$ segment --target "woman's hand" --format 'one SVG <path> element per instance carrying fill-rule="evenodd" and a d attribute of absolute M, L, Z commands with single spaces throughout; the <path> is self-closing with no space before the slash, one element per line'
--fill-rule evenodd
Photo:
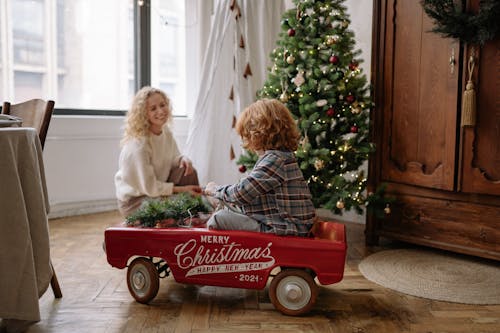
<path fill-rule="evenodd" d="M 186 192 L 194 196 L 200 196 L 202 192 L 202 190 L 200 186 L 196 185 L 188 185 L 184 186 L 174 186 L 173 189 L 173 193 L 177 193 Z"/>
<path fill-rule="evenodd" d="M 185 169 L 184 174 L 184 176 L 187 176 L 193 173 L 194 171 L 191 160 L 188 158 L 184 156 L 182 156 L 179 163 L 179 167 Z"/>

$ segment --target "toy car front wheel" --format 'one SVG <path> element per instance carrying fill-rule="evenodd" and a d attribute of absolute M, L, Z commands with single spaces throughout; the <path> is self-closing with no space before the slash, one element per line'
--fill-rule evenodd
<path fill-rule="evenodd" d="M 272 279 L 270 286 L 269 293 L 270 298 L 275 308 L 282 312 L 283 314 L 295 316 L 301 315 L 310 311 L 316 300 L 318 293 L 318 288 L 312 276 L 304 270 L 298 269 L 289 269 L 282 271 Z"/>
<path fill-rule="evenodd" d="M 151 260 L 141 257 L 134 259 L 128 268 L 127 275 L 127 283 L 129 291 L 136 301 L 140 303 L 147 303 L 157 295 L 159 288 L 159 275 L 155 266 Z"/>

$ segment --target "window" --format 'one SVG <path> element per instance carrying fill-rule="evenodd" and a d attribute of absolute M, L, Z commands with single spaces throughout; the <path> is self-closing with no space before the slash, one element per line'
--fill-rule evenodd
<path fill-rule="evenodd" d="M 135 92 L 136 83 L 135 73 L 134 22 L 134 6 L 140 5 L 149 6 L 150 12 L 151 49 L 150 80 L 149 84 L 163 89 L 172 99 L 175 115 L 186 115 L 186 100 L 193 99 L 192 92 L 186 94 L 186 23 L 186 14 L 185 1 L 173 0 L 71 0 L 1 0 L 0 5 L 0 99 L 16 103 L 32 98 L 55 99 L 57 109 L 71 109 L 73 113 L 82 110 L 126 110 Z"/>
<path fill-rule="evenodd" d="M 185 69 L 185 24 L 185 7 L 183 1 L 173 0 L 151 0 L 151 84 L 165 91 L 173 102 L 173 111 L 176 115 L 185 113 L 186 106 L 185 99 L 185 80 L 186 76 Z"/>

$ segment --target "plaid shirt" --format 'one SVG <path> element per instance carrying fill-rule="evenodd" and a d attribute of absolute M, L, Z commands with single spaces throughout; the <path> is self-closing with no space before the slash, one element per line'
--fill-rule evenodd
<path fill-rule="evenodd" d="M 290 235 L 307 236 L 312 226 L 315 215 L 315 210 L 311 199 L 311 195 L 294 155 L 291 151 L 268 150 L 261 156 L 248 176 L 244 177 L 236 184 L 216 187 L 215 196 L 225 202 L 237 205 L 245 214 L 261 223 L 265 232 L 275 233 L 279 235 Z"/>

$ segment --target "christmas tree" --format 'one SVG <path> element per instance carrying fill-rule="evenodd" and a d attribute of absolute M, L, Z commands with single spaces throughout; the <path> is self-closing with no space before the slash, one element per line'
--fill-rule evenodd
<path fill-rule="evenodd" d="M 297 120 L 298 126 L 302 134 L 302 141 L 296 153 L 297 159 L 310 188 L 315 206 L 329 209 L 335 213 L 340 214 L 345 210 L 354 209 L 361 214 L 366 203 L 380 201 L 366 196 L 366 175 L 362 168 L 370 153 L 374 151 L 374 144 L 369 141 L 369 111 L 372 106 L 366 77 L 359 65 L 362 61 L 359 57 L 361 51 L 355 49 L 354 33 L 349 28 L 350 21 L 342 0 L 323 1 L 315 0 L 292 0 L 297 7 L 284 13 L 281 24 L 282 28 L 277 44 L 271 55 L 273 64 L 263 88 L 258 93 L 258 97 L 276 98 L 285 103 Z M 245 154 L 240 157 L 239 163 L 251 167 L 252 161 L 251 155 Z"/>

